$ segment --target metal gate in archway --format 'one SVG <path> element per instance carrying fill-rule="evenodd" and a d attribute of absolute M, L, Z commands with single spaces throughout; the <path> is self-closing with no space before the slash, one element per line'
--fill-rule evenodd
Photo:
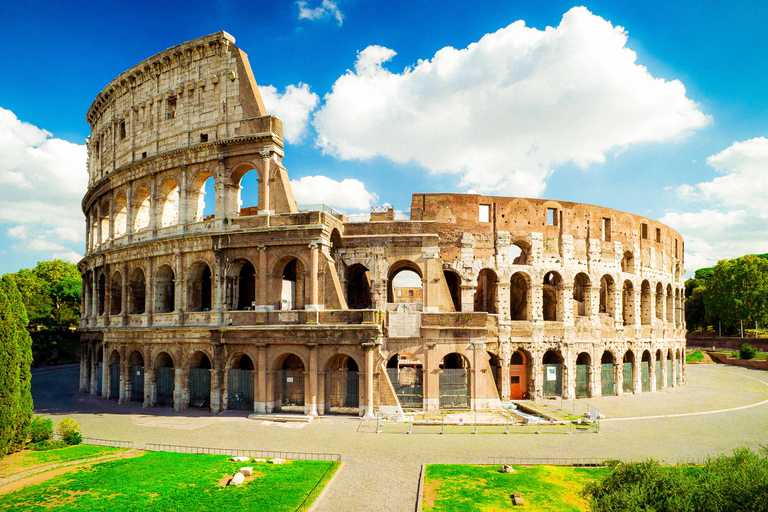
<path fill-rule="evenodd" d="M 356 414 L 359 412 L 359 376 L 357 371 L 329 371 L 326 375 L 328 382 L 328 397 L 330 408 L 330 412 Z"/>
<path fill-rule="evenodd" d="M 109 398 L 115 400 L 119 400 L 120 372 L 120 366 L 117 362 L 110 365 Z"/>
<path fill-rule="evenodd" d="M 454 409 L 469 408 L 469 372 L 465 369 L 445 369 L 440 370 L 439 381 L 439 405 L 441 409 Z"/>
<path fill-rule="evenodd" d="M 131 365 L 131 393 L 130 397 L 131 401 L 144 402 L 144 365 Z"/>
<path fill-rule="evenodd" d="M 96 394 L 99 396 L 103 395 L 102 394 L 103 388 L 103 384 L 102 380 L 103 376 L 103 363 L 99 362 L 98 364 L 97 362 L 97 373 Z"/>
<path fill-rule="evenodd" d="M 656 360 L 655 365 L 655 372 L 656 390 L 661 390 L 662 388 L 663 383 L 662 372 L 662 365 L 660 360 Z"/>
<path fill-rule="evenodd" d="M 681 361 L 678 357 L 676 362 L 677 374 L 677 383 L 678 385 L 682 384 L 681 362 Z"/>
<path fill-rule="evenodd" d="M 642 392 L 650 392 L 650 370 L 649 361 L 641 361 L 641 388 Z"/>
<path fill-rule="evenodd" d="M 576 398 L 582 398 L 589 397 L 589 366 L 584 364 L 577 364 L 576 367 L 576 377 L 575 388 Z"/>
<path fill-rule="evenodd" d="M 280 393 L 280 407 L 282 411 L 304 412 L 304 370 L 283 370 L 275 372 L 276 378 L 276 387 Z"/>
<path fill-rule="evenodd" d="M 190 394 L 190 406 L 197 408 L 210 408 L 210 370 L 203 368 L 189 368 Z"/>
<path fill-rule="evenodd" d="M 623 384 L 622 388 L 624 393 L 630 393 L 634 391 L 633 372 L 633 363 L 627 362 L 623 364 Z"/>
<path fill-rule="evenodd" d="M 562 396 L 562 364 L 543 364 L 543 396 L 548 397 Z"/>
<path fill-rule="evenodd" d="M 228 392 L 228 403 L 227 408 L 230 410 L 235 410 L 254 411 L 254 379 L 253 370 L 237 369 L 230 369 L 227 376 Z"/>
<path fill-rule="evenodd" d="M 601 394 L 605 396 L 615 395 L 614 363 L 606 363 L 601 365 Z"/>
<path fill-rule="evenodd" d="M 399 401 L 402 408 L 415 409 L 419 409 L 423 408 L 423 371 L 421 367 L 402 367 L 398 370 L 397 368 L 387 368 L 387 373 L 392 384 Z"/>
<path fill-rule="evenodd" d="M 667 387 L 672 387 L 673 385 L 673 371 L 672 361 L 671 359 L 667 359 L 666 363 L 667 371 Z"/>
<path fill-rule="evenodd" d="M 156 370 L 156 389 L 157 395 L 156 404 L 159 406 L 168 406 L 172 407 L 174 404 L 174 399 L 173 395 L 174 391 L 175 371 L 173 367 L 158 367 Z"/>

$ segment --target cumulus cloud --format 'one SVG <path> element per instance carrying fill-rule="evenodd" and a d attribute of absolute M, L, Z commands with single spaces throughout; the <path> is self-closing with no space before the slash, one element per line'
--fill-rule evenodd
<path fill-rule="evenodd" d="M 319 7 L 309 8 L 309 2 L 305 1 L 297 1 L 296 3 L 299 8 L 299 19 L 317 20 L 320 19 L 335 18 L 339 26 L 342 26 L 343 20 L 343 14 L 340 10 L 335 2 L 331 0 L 323 0 Z"/>
<path fill-rule="evenodd" d="M 316 144 L 326 153 L 347 161 L 382 156 L 399 163 L 415 162 L 435 173 L 452 173 L 461 176 L 461 186 L 483 192 L 539 196 L 545 189 L 546 181 L 556 167 L 571 162 L 583 167 L 605 161 L 607 152 L 621 150 L 631 144 L 679 139 L 712 122 L 689 97 L 682 83 L 652 77 L 646 68 L 636 63 L 636 53 L 626 47 L 627 35 L 624 30 L 578 6 L 566 13 L 558 27 L 541 30 L 526 27 L 520 20 L 461 49 L 445 47 L 428 60 L 423 60 L 397 74 L 382 66 L 396 54 L 393 50 L 375 45 L 360 51 L 354 69 L 338 79 L 312 122 L 318 134 Z"/>
<path fill-rule="evenodd" d="M 366 210 L 378 199 L 377 195 L 367 191 L 363 182 L 356 179 L 345 179 L 340 182 L 321 175 L 315 176 L 306 176 L 296 180 L 291 180 L 291 187 L 296 201 L 300 204 L 311 204 L 322 203 L 343 210 Z"/>
<path fill-rule="evenodd" d="M 307 84 L 299 83 L 298 86 L 291 85 L 287 86 L 281 95 L 274 86 L 269 85 L 258 88 L 268 112 L 284 121 L 284 139 L 290 143 L 300 143 L 306 133 L 308 126 L 310 113 L 315 110 L 319 102 L 319 96 L 311 91 Z"/>
<path fill-rule="evenodd" d="M 53 137 L 50 132 L 19 120 L 11 110 L 0 108 L 0 202 L 0 223 L 11 223 L 15 225 L 6 230 L 6 236 L 26 241 L 13 246 L 16 251 L 72 251 L 71 242 L 81 244 L 84 240 L 84 217 L 81 211 L 80 202 L 87 188 L 86 149 L 84 145 L 75 144 Z M 39 256 L 29 256 L 33 265 Z"/>

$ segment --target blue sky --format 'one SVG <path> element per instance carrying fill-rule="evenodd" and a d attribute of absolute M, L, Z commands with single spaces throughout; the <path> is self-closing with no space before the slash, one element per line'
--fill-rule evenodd
<path fill-rule="evenodd" d="M 542 197 L 603 205 L 657 219 L 679 230 L 685 239 L 687 271 L 743 254 L 768 252 L 768 68 L 765 64 L 768 5 L 764 2 L 649 2 L 597 1 L 584 4 L 552 1 L 386 1 L 338 0 L 188 2 L 181 4 L 30 1 L 4 4 L 0 27 L 3 56 L 0 71 L 0 274 L 56 257 L 77 261 L 85 243 L 80 201 L 86 182 L 84 139 L 90 134 L 84 115 L 98 92 L 122 71 L 165 48 L 224 29 L 249 56 L 268 109 L 286 121 L 286 165 L 299 203 L 321 200 L 349 214 L 363 213 L 372 205 L 388 204 L 408 213 L 412 192 L 459 192 Z M 257 202 L 245 195 L 245 206 Z"/>

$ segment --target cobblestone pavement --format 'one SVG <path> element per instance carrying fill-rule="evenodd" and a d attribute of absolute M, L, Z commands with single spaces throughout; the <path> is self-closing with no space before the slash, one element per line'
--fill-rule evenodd
<path fill-rule="evenodd" d="M 36 412 L 56 418 L 68 415 L 81 422 L 85 437 L 132 441 L 140 448 L 147 442 L 194 446 L 311 452 L 341 453 L 346 465 L 318 508 L 318 512 L 370 510 L 400 512 L 414 509 L 419 471 L 422 463 L 485 463 L 488 457 L 523 457 L 654 458 L 673 459 L 698 458 L 729 452 L 735 447 L 768 444 L 768 372 L 721 365 L 688 365 L 688 385 L 664 391 L 623 397 L 592 398 L 582 401 L 594 406 L 606 417 L 599 434 L 558 435 L 511 435 L 431 434 L 393 435 L 372 433 L 356 419 L 336 417 L 324 418 L 307 425 L 281 424 L 249 420 L 246 413 L 230 411 L 214 416 L 204 411 L 190 410 L 176 412 L 164 408 L 144 409 L 137 403 L 121 404 L 77 393 L 77 367 L 57 372 L 34 374 L 32 384 Z M 568 401 L 563 401 L 563 408 L 573 407 Z"/>

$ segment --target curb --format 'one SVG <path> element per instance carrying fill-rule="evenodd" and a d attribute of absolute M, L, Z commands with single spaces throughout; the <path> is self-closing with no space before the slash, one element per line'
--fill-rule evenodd
<path fill-rule="evenodd" d="M 317 498 L 313 503 L 308 510 L 308 512 L 314 511 L 321 502 L 324 497 L 335 481 L 335 480 L 342 471 L 344 466 L 344 462 L 342 460 L 338 469 L 324 487 L 323 491 L 319 494 Z"/>
<path fill-rule="evenodd" d="M 415 512 L 421 512 L 422 508 L 422 503 L 424 482 L 425 470 L 426 464 L 422 463 L 420 473 L 418 484 L 417 493 L 417 498 L 415 508 Z"/>

